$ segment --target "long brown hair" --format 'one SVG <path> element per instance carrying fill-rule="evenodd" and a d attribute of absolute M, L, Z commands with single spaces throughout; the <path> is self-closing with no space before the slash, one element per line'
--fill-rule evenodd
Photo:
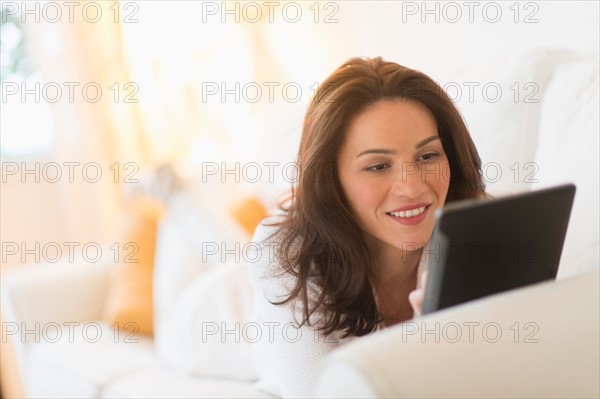
<path fill-rule="evenodd" d="M 338 178 L 337 158 L 349 122 L 365 108 L 381 100 L 396 99 L 417 101 L 427 107 L 435 119 L 441 140 L 450 165 L 450 180 L 446 202 L 469 198 L 485 197 L 485 188 L 481 172 L 481 162 L 474 144 L 460 114 L 444 91 L 427 75 L 392 62 L 386 62 L 379 57 L 367 59 L 352 58 L 340 67 L 320 85 L 306 112 L 297 160 L 299 175 L 296 187 L 292 188 L 290 201 L 280 204 L 286 215 L 277 226 L 278 245 L 276 252 L 282 273 L 288 273 L 294 277 L 295 285 L 287 297 L 276 304 L 281 305 L 298 299 L 302 306 L 302 319 L 299 324 L 313 325 L 312 315 L 318 310 L 321 315 L 318 328 L 326 335 L 340 330 L 343 336 L 360 336 L 373 332 L 381 321 L 373 289 L 373 257 L 366 245 L 362 231 L 354 217 Z"/>

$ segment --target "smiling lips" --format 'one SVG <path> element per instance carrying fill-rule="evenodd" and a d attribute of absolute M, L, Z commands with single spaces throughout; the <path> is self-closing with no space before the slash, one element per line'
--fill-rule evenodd
<path fill-rule="evenodd" d="M 385 213 L 394 221 L 401 224 L 408 225 L 415 225 L 421 223 L 425 218 L 428 212 L 430 204 L 416 204 L 417 206 L 406 207 L 402 210 L 397 210 L 390 212 Z"/>

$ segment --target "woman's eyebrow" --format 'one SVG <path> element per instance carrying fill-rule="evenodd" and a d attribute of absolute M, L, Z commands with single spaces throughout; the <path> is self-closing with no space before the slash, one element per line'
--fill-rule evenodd
<path fill-rule="evenodd" d="M 415 149 L 422 147 L 428 143 L 437 139 L 441 139 L 440 138 L 439 136 L 431 136 L 423 140 L 416 144 Z"/>
<path fill-rule="evenodd" d="M 368 149 L 360 153 L 355 157 L 358 158 L 363 155 L 370 154 L 376 154 L 393 155 L 397 153 L 397 151 L 392 149 L 378 148 Z M 424 139 L 416 144 L 415 149 L 422 147 L 432 141 L 436 140 L 436 139 L 440 140 L 440 136 L 431 136 L 425 139 Z"/>
<path fill-rule="evenodd" d="M 362 152 L 355 157 L 358 158 L 363 155 L 370 154 L 376 154 L 393 155 L 397 153 L 397 151 L 392 149 L 377 148 L 373 149 L 368 149 Z"/>

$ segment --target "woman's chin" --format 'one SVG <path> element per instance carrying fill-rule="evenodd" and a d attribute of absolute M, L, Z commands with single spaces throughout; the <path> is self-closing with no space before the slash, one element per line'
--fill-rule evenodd
<path fill-rule="evenodd" d="M 410 241 L 407 241 L 399 243 L 393 246 L 405 253 L 410 254 L 415 253 L 419 251 L 424 247 L 425 243 L 426 242 Z"/>

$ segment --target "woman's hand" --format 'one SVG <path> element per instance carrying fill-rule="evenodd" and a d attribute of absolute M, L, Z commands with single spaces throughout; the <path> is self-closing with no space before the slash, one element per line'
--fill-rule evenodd
<path fill-rule="evenodd" d="M 427 276 L 427 271 L 424 271 L 423 274 L 421 287 L 418 287 L 414 290 L 410 292 L 409 297 L 409 301 L 413 309 L 414 315 L 413 317 L 417 317 L 421 316 L 424 298 Z"/>

